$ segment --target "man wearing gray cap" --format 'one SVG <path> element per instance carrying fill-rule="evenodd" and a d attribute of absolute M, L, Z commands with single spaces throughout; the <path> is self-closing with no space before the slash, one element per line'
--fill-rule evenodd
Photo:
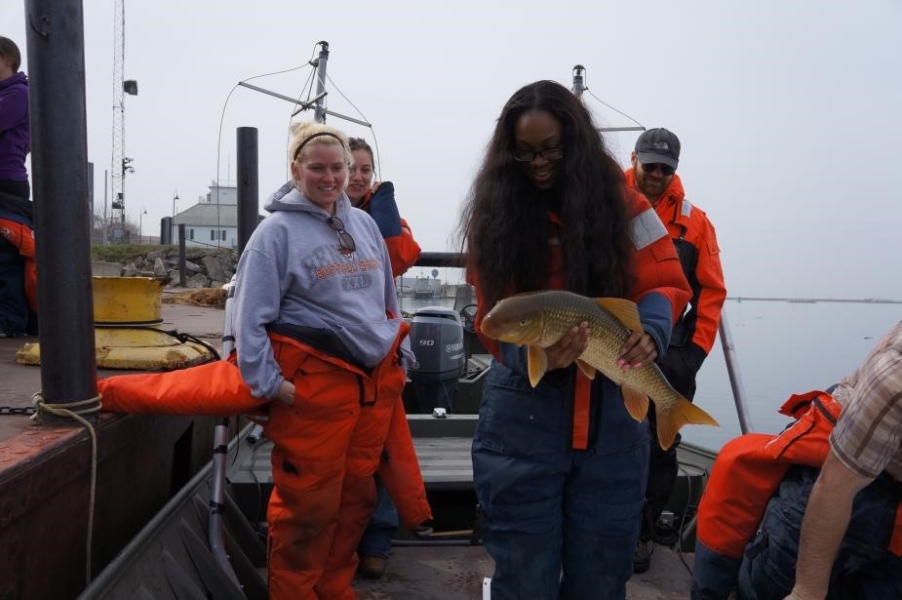
<path fill-rule="evenodd" d="M 632 167 L 626 171 L 627 182 L 645 196 L 667 228 L 677 250 L 683 270 L 694 294 L 687 309 L 675 324 L 667 353 L 656 362 L 672 386 L 689 400 L 693 399 L 696 386 L 696 374 L 713 346 L 726 293 L 715 230 L 704 212 L 686 200 L 682 182 L 676 172 L 679 162 L 681 145 L 677 136 L 665 128 L 645 130 L 638 139 L 631 157 Z M 649 406 L 650 433 L 652 441 L 645 507 L 639 543 L 634 558 L 634 572 L 641 573 L 649 568 L 655 537 L 666 543 L 670 542 L 665 530 L 656 536 L 655 525 L 671 494 L 678 472 L 677 451 L 680 435 L 666 452 L 657 441 L 654 406 Z"/>

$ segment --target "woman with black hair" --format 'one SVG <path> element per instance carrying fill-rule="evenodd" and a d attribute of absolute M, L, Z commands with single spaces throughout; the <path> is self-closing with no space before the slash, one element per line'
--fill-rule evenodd
<path fill-rule="evenodd" d="M 495 358 L 486 380 L 473 447 L 474 484 L 484 520 L 484 542 L 496 565 L 490 588 L 493 600 L 520 598 L 624 598 L 638 536 L 648 464 L 649 440 L 647 421 L 637 422 L 626 412 L 619 387 L 600 374 L 591 381 L 573 365 L 588 343 L 588 324 L 583 321 L 547 350 L 548 372 L 534 389 L 529 383 L 524 349 L 482 338 Z M 477 323 L 499 300 L 517 293 L 558 288 L 591 297 L 618 297 L 636 301 L 644 331 L 634 331 L 621 349 L 619 364 L 623 369 L 640 368 L 653 362 L 667 347 L 672 326 L 691 294 L 667 231 L 648 202 L 625 185 L 623 171 L 610 154 L 586 107 L 564 87 L 552 81 L 537 81 L 518 90 L 504 106 L 462 215 L 461 232 L 467 254 L 468 280 L 477 287 Z"/>

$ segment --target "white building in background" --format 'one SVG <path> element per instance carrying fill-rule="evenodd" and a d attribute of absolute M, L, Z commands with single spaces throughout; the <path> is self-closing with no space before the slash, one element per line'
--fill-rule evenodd
<path fill-rule="evenodd" d="M 237 187 L 225 186 L 220 186 L 213 182 L 210 187 L 206 197 L 199 197 L 199 203 L 208 204 L 216 204 L 237 206 Z"/>
<path fill-rule="evenodd" d="M 237 187 L 219 185 L 212 183 L 206 196 L 200 196 L 197 204 L 175 215 L 173 219 L 172 244 L 178 244 L 178 225 L 185 224 L 186 246 L 238 248 L 237 211 Z"/>

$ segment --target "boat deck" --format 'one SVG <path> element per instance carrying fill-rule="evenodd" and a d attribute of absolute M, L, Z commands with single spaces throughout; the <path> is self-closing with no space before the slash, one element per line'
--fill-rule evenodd
<path fill-rule="evenodd" d="M 419 546 L 415 547 L 394 547 L 390 552 L 386 573 L 380 580 L 374 581 L 358 577 L 353 584 L 361 600 L 477 600 L 483 598 L 484 579 L 492 575 L 493 562 L 482 546 L 447 547 L 437 546 Z M 631 600 L 684 600 L 690 596 L 691 578 L 689 570 L 694 559 L 691 553 L 679 554 L 665 547 L 657 547 L 653 553 L 651 567 L 646 573 L 634 575 L 627 585 L 627 598 Z"/>
<path fill-rule="evenodd" d="M 86 431 L 78 427 L 36 427 L 24 415 L 0 416 L 0 515 L 0 597 L 56 598 L 64 586 L 68 597 L 84 587 L 84 531 L 90 446 Z M 213 420 L 143 415 L 126 416 L 102 415 L 99 421 L 99 476 L 93 569 L 99 581 L 105 579 L 99 571 L 127 541 L 166 535 L 157 522 L 159 508 L 166 499 L 147 487 L 165 482 L 166 495 L 174 494 L 178 482 L 190 478 L 190 473 L 174 473 L 186 452 L 194 458 L 209 454 L 210 443 L 192 440 L 200 434 L 212 434 Z M 387 574 L 379 581 L 359 579 L 354 584 L 363 600 L 483 598 L 483 581 L 492 574 L 493 564 L 482 545 L 467 545 L 466 540 L 416 547 L 399 538 L 391 552 Z M 409 419 L 430 496 L 454 497 L 455 507 L 433 507 L 436 512 L 444 510 L 458 522 L 475 514 L 470 456 L 470 438 L 475 415 L 449 415 L 445 420 L 426 415 L 410 415 Z M 663 547 L 657 548 L 649 572 L 636 576 L 628 583 L 628 598 L 640 599 L 688 598 L 690 578 L 678 555 Z M 0 339 L 0 379 L 5 390 L 0 406 L 30 407 L 32 394 L 40 388 L 40 368 L 14 364 L 15 353 L 26 340 Z M 253 489 L 262 516 L 266 511 L 261 489 L 272 483 L 268 444 L 263 440 L 254 446 L 242 441 L 230 471 L 231 489 Z M 221 309 L 163 304 L 164 326 L 200 337 L 218 347 L 222 323 Z M 37 555 L 54 556 L 54 562 L 67 561 L 76 564 L 71 574 L 58 573 L 51 581 L 41 575 Z M 137 578 L 149 585 L 165 585 L 156 572 Z M 140 514 L 122 514 L 121 506 L 142 503 Z M 38 536 L 55 545 L 35 550 Z M 48 513 L 38 518 L 29 513 L 39 505 Z M 135 533 L 155 514 L 153 524 L 134 538 Z M 46 523 L 54 525 L 36 530 L 32 523 Z M 185 510 L 190 514 L 198 511 L 189 502 Z M 115 559 L 126 563 L 127 550 Z M 57 499 L 49 504 L 46 498 L 53 493 Z M 696 464 L 704 465 L 708 459 L 702 456 Z M 63 523 L 63 515 L 75 515 Z M 133 500 L 122 504 L 123 496 Z M 147 564 L 138 558 L 136 565 Z"/>
<path fill-rule="evenodd" d="M 446 539 L 441 532 L 450 527 L 470 527 L 475 517 L 475 495 L 472 490 L 471 437 L 460 435 L 472 430 L 475 420 L 474 415 L 454 415 L 442 420 L 422 415 L 409 415 L 409 420 L 423 476 L 436 519 L 436 540 L 413 540 L 402 530 L 393 542 L 385 575 L 376 581 L 358 577 L 353 584 L 363 600 L 429 600 L 482 599 L 485 579 L 493 573 L 493 563 L 483 546 L 467 542 L 468 529 Z M 679 553 L 665 546 L 657 546 L 653 554 L 652 566 L 646 573 L 635 575 L 627 584 L 627 598 L 638 600 L 674 600 L 690 597 L 692 552 Z M 272 444 L 264 438 L 252 446 L 239 450 L 228 477 L 239 505 L 261 506 L 261 493 L 267 494 L 272 482 L 272 473 L 269 458 Z M 679 478 L 673 504 L 677 506 L 686 501 L 683 496 L 697 498 L 710 458 L 703 450 L 688 445 L 680 450 L 681 466 L 690 474 Z M 462 437 L 432 437 L 440 430 Z"/>
<path fill-rule="evenodd" d="M 461 437 L 421 438 L 414 437 L 414 443 L 422 474 L 427 488 L 434 491 L 472 489 L 472 462 L 470 458 L 470 439 Z M 264 438 L 255 445 L 253 450 L 239 455 L 238 462 L 230 469 L 229 478 L 232 486 L 272 484 L 272 471 L 270 458 L 272 443 Z"/>

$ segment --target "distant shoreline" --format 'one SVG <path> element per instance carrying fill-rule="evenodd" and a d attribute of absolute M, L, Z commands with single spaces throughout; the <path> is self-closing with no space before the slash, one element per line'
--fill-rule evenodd
<path fill-rule="evenodd" d="M 902 304 L 902 300 L 880 299 L 873 299 L 869 298 L 859 299 L 829 298 L 796 298 L 774 297 L 744 297 L 740 296 L 734 297 L 728 296 L 726 299 L 737 302 L 748 301 L 781 302 L 800 303 L 817 303 L 821 302 L 828 303 L 852 303 L 875 304 Z"/>

